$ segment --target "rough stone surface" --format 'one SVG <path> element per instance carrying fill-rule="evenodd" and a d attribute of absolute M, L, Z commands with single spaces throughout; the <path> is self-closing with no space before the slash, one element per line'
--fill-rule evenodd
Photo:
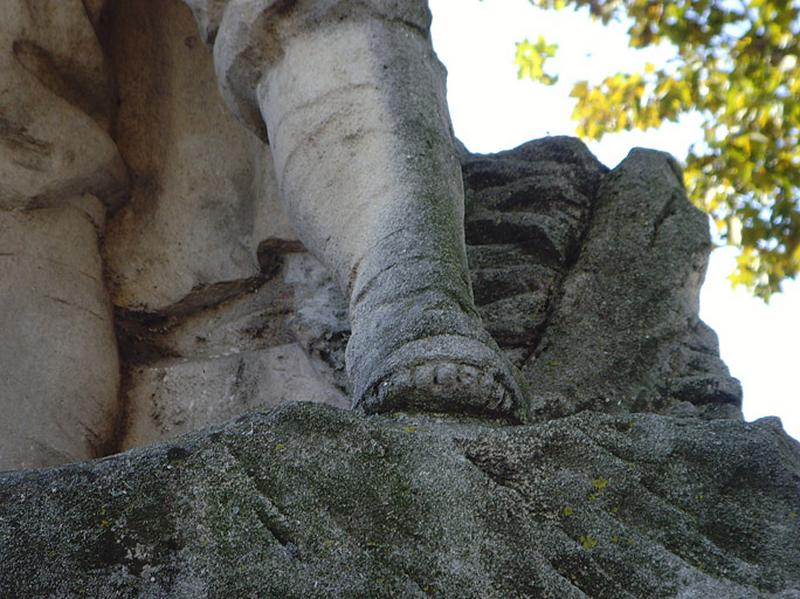
<path fill-rule="evenodd" d="M 800 598 L 800 446 L 784 434 L 776 418 L 746 424 L 730 420 L 705 421 L 648 414 L 618 416 L 588 412 L 538 425 L 511 428 L 408 416 L 369 417 L 324 406 L 291 403 L 266 414 L 256 414 L 165 444 L 86 464 L 0 476 L 0 595 L 12 597 L 359 597 L 710 598 Z"/>
<path fill-rule="evenodd" d="M 710 245 L 707 217 L 686 200 L 680 168 L 668 154 L 637 149 L 603 180 L 597 194 L 591 220 L 577 260 L 566 276 L 539 346 L 523 368 L 529 380 L 535 383 L 535 408 L 544 418 L 585 409 L 623 409 L 635 411 L 663 411 L 689 402 L 699 408 L 736 414 L 741 401 L 741 389 L 719 359 L 715 335 L 698 318 L 699 296 Z"/>
<path fill-rule="evenodd" d="M 263 409 L 302 397 L 309 401 L 328 403 L 347 410 L 350 406 L 349 398 L 334 387 L 321 383 L 307 356 L 295 342 L 289 344 L 208 359 L 172 360 L 158 365 L 144 366 L 130 371 L 129 389 L 126 399 L 128 424 L 122 444 L 123 449 L 150 444 L 201 428 L 209 423 L 222 422 L 234 415 L 258 409 Z"/>
<path fill-rule="evenodd" d="M 697 318 L 696 298 L 710 244 L 704 219 L 686 200 L 664 155 L 640 150 L 610 175 L 577 139 L 548 137 L 493 156 L 465 155 L 462 160 L 467 201 L 466 238 L 475 303 L 488 330 L 514 365 L 525 368 L 539 418 L 570 414 L 582 409 L 695 412 L 738 418 L 739 387 L 720 360 L 715 334 Z M 350 387 L 344 368 L 344 351 L 350 333 L 346 301 L 329 271 L 296 243 L 262 243 L 260 254 L 261 276 L 209 287 L 160 312 L 119 311 L 117 315 L 128 405 L 123 447 L 154 440 L 156 430 L 164 439 L 188 429 L 157 417 L 169 403 L 179 412 L 198 401 L 195 392 L 199 374 L 220 357 L 208 376 L 236 382 L 237 361 L 228 357 L 248 352 L 301 350 L 307 359 L 284 361 L 268 392 L 255 395 L 261 403 L 227 402 L 224 407 L 198 409 L 191 421 L 197 426 L 220 422 L 245 410 L 273 406 L 277 398 L 298 397 L 296 381 L 310 375 L 308 400 L 325 397 L 341 406 Z M 673 201 L 675 213 L 668 216 L 673 237 L 653 246 L 640 237 L 643 224 L 661 218 L 666 201 Z M 660 195 L 635 189 L 613 194 L 602 190 L 630 172 L 640 173 L 649 188 L 668 190 Z M 580 289 L 568 291 L 583 281 L 587 270 L 597 273 L 589 280 L 598 299 L 576 308 L 570 297 L 584 298 Z M 602 401 L 616 386 L 630 405 Z M 636 205 L 640 219 L 628 219 L 611 211 Z M 589 377 L 605 366 L 607 384 Z M 151 381 L 168 373 L 171 385 L 153 385 Z M 614 365 L 603 362 L 610 349 L 602 344 L 613 344 Z M 654 348 L 650 354 L 640 351 L 645 338 Z M 618 251 L 623 255 L 607 260 L 602 251 Z M 548 372 L 544 364 L 562 364 Z M 152 431 L 142 438 L 132 431 Z M 574 325 L 585 335 L 569 333 Z M 605 317 L 616 309 L 616 321 Z M 239 398 L 250 392 L 230 391 Z M 616 363 L 630 367 L 613 370 Z"/>
<path fill-rule="evenodd" d="M 116 321 L 123 366 L 123 402 L 125 413 L 118 437 L 121 449 L 146 444 L 225 420 L 252 409 L 263 409 L 301 397 L 308 401 L 319 401 L 342 407 L 350 407 L 349 384 L 345 371 L 344 352 L 349 333 L 346 302 L 330 274 L 314 257 L 292 245 L 289 253 L 281 254 L 273 248 L 261 252 L 267 275 L 204 289 L 201 293 L 159 312 L 117 311 Z"/>
<path fill-rule="evenodd" d="M 350 406 L 344 369 L 344 347 L 349 331 L 344 300 L 326 269 L 308 253 L 290 253 L 283 258 L 273 278 L 250 280 L 247 285 L 219 288 L 217 303 L 182 304 L 165 313 L 118 313 L 118 327 L 125 370 L 123 390 L 126 412 L 120 435 L 122 448 L 145 445 L 214 423 L 219 423 L 249 410 L 265 409 L 300 397 L 345 408 Z"/>
<path fill-rule="evenodd" d="M 563 137 L 555 137 L 530 142 L 512 150 L 492 155 L 462 155 L 462 164 L 466 194 L 466 216 L 465 227 L 474 293 L 479 312 L 491 334 L 512 357 L 515 364 L 520 367 L 536 348 L 565 274 L 574 262 L 582 239 L 588 226 L 596 191 L 607 171 L 579 140 Z"/>

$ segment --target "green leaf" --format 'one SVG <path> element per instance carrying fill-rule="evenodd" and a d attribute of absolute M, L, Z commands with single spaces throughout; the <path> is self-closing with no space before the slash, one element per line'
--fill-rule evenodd
<path fill-rule="evenodd" d="M 534 81 L 547 85 L 553 85 L 557 82 L 558 76 L 549 74 L 544 71 L 545 62 L 550 58 L 555 56 L 558 46 L 555 44 L 548 44 L 543 36 L 539 35 L 536 43 L 532 43 L 526 39 L 516 44 L 516 52 L 515 63 L 518 67 L 518 78 L 522 79 L 529 78 Z"/>

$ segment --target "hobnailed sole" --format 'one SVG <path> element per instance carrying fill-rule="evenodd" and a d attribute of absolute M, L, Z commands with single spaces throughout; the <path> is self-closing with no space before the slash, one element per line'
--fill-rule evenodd
<path fill-rule="evenodd" d="M 495 349 L 478 340 L 462 336 L 440 335 L 413 341 L 404 345 L 390 354 L 368 383 L 356 386 L 355 407 L 361 407 L 368 413 L 395 411 L 423 411 L 461 413 L 501 418 L 514 422 L 525 422 L 528 416 L 524 408 L 524 395 L 508 363 Z"/>

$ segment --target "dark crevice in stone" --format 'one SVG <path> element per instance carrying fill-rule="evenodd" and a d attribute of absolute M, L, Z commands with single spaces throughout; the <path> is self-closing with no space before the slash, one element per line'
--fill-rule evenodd
<path fill-rule="evenodd" d="M 665 203 L 661 211 L 654 219 L 650 236 L 649 243 L 651 247 L 655 244 L 662 226 L 667 219 L 677 214 L 679 202 L 686 201 L 685 197 L 681 193 L 676 190 L 671 196 L 668 202 Z"/>

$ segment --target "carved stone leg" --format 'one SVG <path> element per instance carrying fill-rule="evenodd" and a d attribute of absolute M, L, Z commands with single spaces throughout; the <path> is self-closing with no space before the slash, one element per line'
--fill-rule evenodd
<path fill-rule="evenodd" d="M 475 413 L 523 422 L 527 415 L 517 375 L 483 327 L 474 306 L 466 258 L 463 229 L 463 190 L 445 98 L 444 70 L 433 53 L 429 36 L 430 13 L 422 0 L 409 0 L 401 3 L 318 0 L 275 1 L 261 0 L 232 1 L 227 6 L 214 48 L 216 69 L 222 90 L 234 111 L 257 131 L 268 131 L 281 193 L 298 233 L 306 245 L 335 271 L 349 298 L 353 334 L 345 356 L 354 387 L 354 404 L 372 412 L 400 409 Z"/>
<path fill-rule="evenodd" d="M 88 214 L 78 206 L 65 206 L 29 211 L 0 211 L 0 329 L 3 333 L 0 348 L 0 470 L 39 467 L 83 460 L 104 455 L 116 424 L 119 371 L 111 311 L 103 282 L 96 229 Z M 91 198 L 82 198 L 80 203 L 90 203 Z"/>

